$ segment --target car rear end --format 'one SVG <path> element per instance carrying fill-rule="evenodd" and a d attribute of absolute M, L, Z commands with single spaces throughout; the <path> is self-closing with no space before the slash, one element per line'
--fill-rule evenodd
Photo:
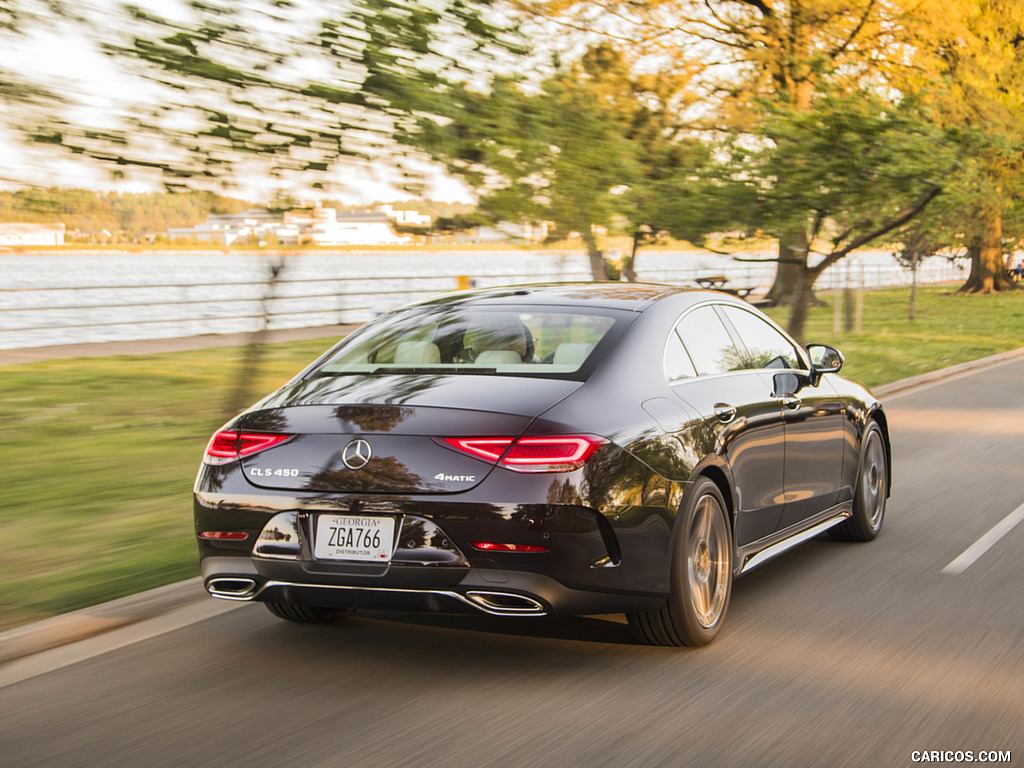
<path fill-rule="evenodd" d="M 221 429 L 210 441 L 195 486 L 195 521 L 205 587 L 216 598 L 324 607 L 470 611 L 505 616 L 622 611 L 655 600 L 617 586 L 613 572 L 621 557 L 615 533 L 595 502 L 594 491 L 609 474 L 646 471 L 632 455 L 599 433 L 544 421 L 543 414 L 585 385 L 587 374 L 633 319 L 624 311 L 567 311 L 538 307 L 514 311 L 502 306 L 489 311 L 409 318 L 350 341 L 303 375 Z"/>

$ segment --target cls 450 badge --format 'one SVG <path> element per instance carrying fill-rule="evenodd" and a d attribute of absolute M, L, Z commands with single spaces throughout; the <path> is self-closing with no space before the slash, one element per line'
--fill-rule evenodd
<path fill-rule="evenodd" d="M 298 468 L 279 468 L 275 469 L 265 468 L 250 468 L 248 471 L 251 476 L 256 477 L 297 477 L 301 474 Z"/>

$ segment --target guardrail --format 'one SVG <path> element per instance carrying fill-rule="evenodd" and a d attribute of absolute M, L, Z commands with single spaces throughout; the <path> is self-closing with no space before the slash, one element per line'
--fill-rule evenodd
<path fill-rule="evenodd" d="M 333 277 L 291 279 L 279 270 L 263 280 L 234 281 L 37 286 L 0 288 L 0 348 L 7 348 L 207 334 L 363 322 L 384 311 L 416 299 L 471 285 L 478 287 L 545 281 L 590 280 L 589 273 L 570 271 L 525 274 L 497 273 L 469 277 L 453 274 L 425 276 Z M 910 284 L 912 274 L 896 265 L 854 265 L 841 262 L 824 273 L 814 287 L 819 292 L 854 286 L 877 287 Z M 726 278 L 726 287 L 759 294 L 767 291 L 774 277 L 775 264 L 746 263 L 716 268 L 715 273 Z M 640 280 L 694 286 L 708 269 L 640 269 Z M 918 274 L 918 283 L 951 282 L 965 278 L 963 266 L 950 261 L 923 265 Z"/>

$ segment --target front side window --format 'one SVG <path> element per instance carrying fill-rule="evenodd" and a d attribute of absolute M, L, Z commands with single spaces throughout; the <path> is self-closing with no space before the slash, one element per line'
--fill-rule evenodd
<path fill-rule="evenodd" d="M 746 367 L 742 357 L 721 319 L 711 305 L 699 307 L 685 315 L 677 325 L 677 331 L 699 375 L 710 375 L 732 371 L 740 370 Z"/>
<path fill-rule="evenodd" d="M 719 308 L 732 324 L 746 347 L 748 355 L 747 366 L 752 368 L 785 369 L 797 369 L 803 367 L 793 344 L 773 326 L 754 314 L 738 307 L 723 306 Z"/>
<path fill-rule="evenodd" d="M 482 373 L 506 375 L 551 376 L 572 378 L 602 349 L 610 345 L 628 323 L 624 312 L 588 309 L 584 312 L 552 307 L 462 307 L 414 308 L 386 315 L 366 326 L 317 367 L 313 375 L 375 374 L 426 372 L 443 374 Z"/>

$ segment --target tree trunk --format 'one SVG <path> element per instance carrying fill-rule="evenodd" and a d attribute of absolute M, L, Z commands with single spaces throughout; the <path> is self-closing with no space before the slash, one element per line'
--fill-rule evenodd
<path fill-rule="evenodd" d="M 908 314 L 908 320 L 913 323 L 916 318 L 916 304 L 917 282 L 917 272 L 919 264 L 919 256 L 915 256 L 911 266 L 912 276 L 912 281 L 909 305 Z"/>
<path fill-rule="evenodd" d="M 789 333 L 800 345 L 804 345 L 804 332 L 808 310 L 813 298 L 812 288 L 815 275 L 803 265 L 797 265 L 797 275 L 793 289 L 791 304 L 792 307 L 787 329 Z"/>
<path fill-rule="evenodd" d="M 803 290 L 800 283 L 805 280 L 808 267 L 807 261 L 809 249 L 806 233 L 800 232 L 779 241 L 779 262 L 775 279 L 771 288 L 765 298 L 774 306 L 793 306 L 798 291 Z M 819 303 L 811 290 L 808 299 L 809 305 L 815 305 Z"/>
<path fill-rule="evenodd" d="M 589 224 L 585 224 L 580 230 L 583 239 L 587 247 L 588 258 L 592 274 L 592 279 L 596 281 L 602 281 L 608 279 L 604 257 L 602 252 L 599 248 L 594 234 L 592 228 Z"/>
<path fill-rule="evenodd" d="M 633 235 L 632 247 L 630 255 L 623 259 L 622 268 L 622 275 L 630 282 L 637 282 L 637 275 L 635 269 L 636 258 L 640 240 L 642 236 L 639 231 Z"/>
<path fill-rule="evenodd" d="M 637 282 L 638 277 L 634 267 L 634 257 L 629 257 L 628 260 L 624 260 L 623 265 L 622 274 L 628 282 Z"/>
<path fill-rule="evenodd" d="M 814 82 L 807 65 L 810 50 L 809 31 L 800 3 L 791 3 L 788 28 L 774 30 L 778 47 L 775 63 L 779 68 L 776 73 L 776 85 L 779 93 L 787 95 L 792 108 L 799 112 L 808 112 L 811 107 L 815 90 Z M 774 305 L 791 306 L 805 316 L 807 306 L 796 309 L 804 300 L 809 242 L 805 230 L 781 235 L 779 245 L 779 263 L 774 283 L 765 298 Z M 747 4 L 757 6 L 763 15 L 770 18 L 770 26 L 777 24 L 777 18 L 769 5 Z M 813 294 L 806 301 L 813 301 Z"/>
<path fill-rule="evenodd" d="M 801 265 L 788 261 L 796 258 L 792 248 L 780 241 L 779 246 L 779 261 L 774 282 L 765 298 L 775 305 L 791 305 L 799 278 Z"/>
<path fill-rule="evenodd" d="M 1002 237 L 1002 220 L 1000 207 L 996 204 L 988 208 L 983 214 L 981 223 L 983 228 L 982 232 L 968 247 L 968 253 L 971 259 L 971 272 L 965 284 L 959 289 L 959 293 L 991 293 L 1001 291 L 1014 290 L 1018 288 L 1009 275 L 1003 258 Z"/>

